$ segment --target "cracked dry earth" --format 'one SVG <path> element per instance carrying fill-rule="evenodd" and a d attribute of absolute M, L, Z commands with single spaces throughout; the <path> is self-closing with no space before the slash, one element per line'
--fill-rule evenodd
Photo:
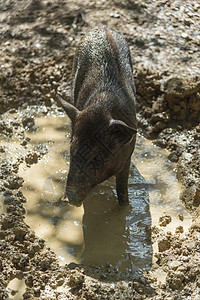
<path fill-rule="evenodd" d="M 43 0 L 21 1 L 3 0 L 0 4 L 0 69 L 0 198 L 1 202 L 0 233 L 0 299 L 7 299 L 193 299 L 198 300 L 200 293 L 200 224 L 199 220 L 200 206 L 199 152 L 200 134 L 200 48 L 200 4 L 196 1 L 158 1 L 102 1 L 71 1 Z M 86 265 L 73 262 L 61 265 L 57 255 L 43 238 L 38 237 L 26 220 L 27 200 L 22 192 L 24 180 L 18 173 L 22 165 L 28 168 L 38 164 L 50 151 L 51 142 L 42 142 L 34 147 L 26 132 L 37 130 L 35 123 L 37 117 L 52 114 L 59 117 L 63 111 L 56 104 L 56 91 L 58 87 L 64 94 L 68 92 L 71 80 L 72 62 L 76 47 L 81 37 L 91 29 L 105 24 L 123 34 L 130 45 L 137 93 L 138 126 L 140 133 L 160 147 L 170 151 L 167 159 L 176 164 L 177 180 L 183 184 L 180 199 L 192 218 L 188 231 L 184 230 L 185 218 L 179 215 L 182 226 L 178 226 L 172 231 L 168 230 L 172 218 L 166 210 L 157 224 L 151 227 L 151 241 L 154 249 L 151 269 L 134 274 L 133 268 L 124 272 L 111 265 L 101 266 Z M 178 193 L 174 199 L 180 200 Z"/>

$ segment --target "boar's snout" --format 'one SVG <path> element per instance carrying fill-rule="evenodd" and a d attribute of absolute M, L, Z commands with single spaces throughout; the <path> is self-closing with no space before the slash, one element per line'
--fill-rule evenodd
<path fill-rule="evenodd" d="M 67 188 L 66 193 L 66 197 L 68 200 L 69 204 L 74 205 L 78 207 L 81 206 L 82 202 L 83 202 L 81 198 L 80 200 L 80 197 L 78 197 L 77 193 L 71 189 Z"/>
<path fill-rule="evenodd" d="M 87 195 L 87 193 L 83 191 L 79 191 L 75 189 L 75 188 L 71 186 L 67 186 L 66 189 L 65 197 L 68 199 L 69 204 L 74 205 L 78 207 L 82 205 L 83 201 Z"/>

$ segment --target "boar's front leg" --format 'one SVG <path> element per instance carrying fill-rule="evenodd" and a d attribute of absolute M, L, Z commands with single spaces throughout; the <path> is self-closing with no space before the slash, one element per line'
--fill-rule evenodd
<path fill-rule="evenodd" d="M 121 206 L 125 206 L 129 205 L 128 192 L 128 181 L 130 165 L 130 160 L 129 158 L 125 165 L 123 169 L 120 173 L 116 174 L 116 187 L 119 204 Z"/>

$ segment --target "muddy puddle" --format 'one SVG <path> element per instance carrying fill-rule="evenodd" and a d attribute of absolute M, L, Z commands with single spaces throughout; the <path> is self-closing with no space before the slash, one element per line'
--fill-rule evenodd
<path fill-rule="evenodd" d="M 193 220 L 180 201 L 176 201 L 181 191 L 181 186 L 176 177 L 176 165 L 167 159 L 169 153 L 153 145 L 153 143 L 138 134 L 136 148 L 133 156 L 129 179 L 129 191 L 130 207 L 120 208 L 117 203 L 114 177 L 96 187 L 88 196 L 83 206 L 77 208 L 63 203 L 61 199 L 64 191 L 66 179 L 69 168 L 70 123 L 68 118 L 61 114 L 58 116 L 48 115 L 36 118 L 31 130 L 25 130 L 24 135 L 29 142 L 26 147 L 22 147 L 22 143 L 17 135 L 11 140 L 1 139 L 1 145 L 7 143 L 7 154 L 17 161 L 18 157 L 24 153 L 26 164 L 21 162 L 18 174 L 26 181 L 21 189 L 27 200 L 26 207 L 26 221 L 39 237 L 43 238 L 59 258 L 61 265 L 72 262 L 88 265 L 104 265 L 111 264 L 120 270 L 131 269 L 135 272 L 150 269 L 154 254 L 157 250 L 156 243 L 152 245 L 151 240 L 151 226 L 161 225 L 164 231 L 175 232 L 176 228 L 182 226 L 185 233 Z M 42 156 L 37 154 L 37 149 L 44 150 Z"/>

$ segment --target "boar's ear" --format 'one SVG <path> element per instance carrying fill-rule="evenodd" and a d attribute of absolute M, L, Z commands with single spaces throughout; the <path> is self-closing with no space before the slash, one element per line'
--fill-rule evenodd
<path fill-rule="evenodd" d="M 72 121 L 74 121 L 76 116 L 78 115 L 80 111 L 74 106 L 65 100 L 58 94 L 58 99 L 60 103 L 64 109 L 68 116 L 71 120 Z"/>
<path fill-rule="evenodd" d="M 130 142 L 132 142 L 131 141 L 136 133 L 137 133 L 137 131 L 136 129 L 131 127 L 127 125 L 123 121 L 117 120 L 113 120 L 113 118 L 110 122 L 109 128 L 110 128 L 112 136 L 114 140 L 118 141 L 118 143 L 122 144 L 126 144 Z"/>

